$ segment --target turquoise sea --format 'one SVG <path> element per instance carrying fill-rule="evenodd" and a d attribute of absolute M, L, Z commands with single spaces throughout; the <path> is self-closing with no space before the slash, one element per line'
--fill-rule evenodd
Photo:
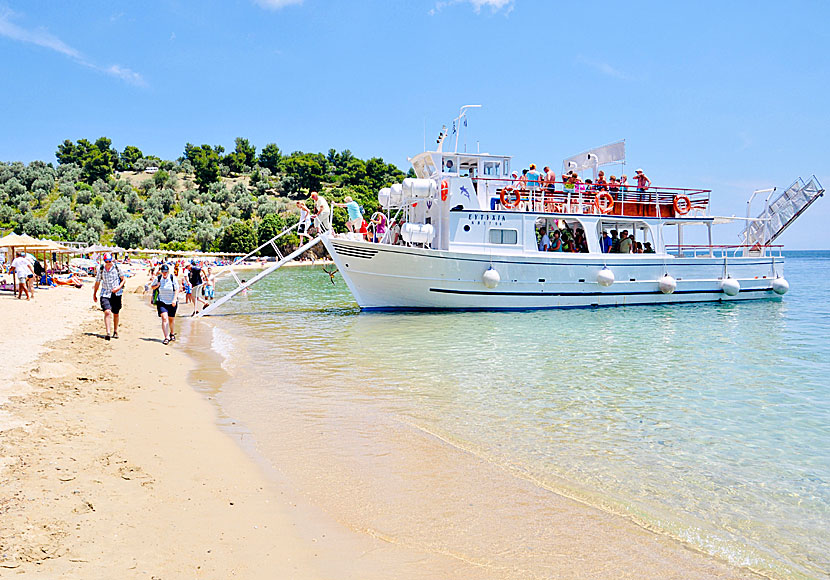
<path fill-rule="evenodd" d="M 426 514 L 404 514 L 395 496 L 409 494 L 400 504 L 429 503 L 430 489 L 401 489 L 407 470 L 428 470 L 433 457 L 417 442 L 424 438 L 497 470 L 505 481 L 487 484 L 495 502 L 511 502 L 510 480 L 519 480 L 546 493 L 558 493 L 622 516 L 720 558 L 776 578 L 830 578 L 830 252 L 788 252 L 785 273 L 792 290 L 780 301 L 493 313 L 360 313 L 339 275 L 333 285 L 320 266 L 285 269 L 274 274 L 207 320 L 213 348 L 222 355 L 230 377 L 218 396 L 220 407 L 248 429 L 264 459 L 276 465 L 289 456 L 306 464 L 288 474 L 340 520 L 357 529 L 379 529 L 405 543 L 427 545 L 420 532 L 439 545 L 444 524 Z M 519 520 L 536 518 L 539 506 L 514 506 Z M 454 477 L 471 485 L 476 475 L 460 471 Z M 464 521 L 447 503 L 443 517 Z M 409 453 L 399 434 L 413 441 Z M 332 481 L 341 486 L 337 495 L 330 492 Z"/>

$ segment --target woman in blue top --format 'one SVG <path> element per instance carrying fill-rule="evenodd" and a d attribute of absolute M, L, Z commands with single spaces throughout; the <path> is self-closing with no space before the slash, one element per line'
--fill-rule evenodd
<path fill-rule="evenodd" d="M 553 233 L 553 238 L 551 241 L 550 251 L 554 251 L 561 252 L 562 250 L 562 244 L 561 235 L 559 230 L 555 230 Z"/>
<path fill-rule="evenodd" d="M 349 196 L 344 197 L 344 203 L 334 203 L 334 207 L 345 207 L 348 213 L 348 220 L 346 223 L 349 232 L 356 233 L 358 232 L 362 223 L 362 213 L 358 204 Z"/>

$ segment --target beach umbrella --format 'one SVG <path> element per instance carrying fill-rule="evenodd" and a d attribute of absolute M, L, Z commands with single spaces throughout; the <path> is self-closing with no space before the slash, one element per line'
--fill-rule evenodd
<path fill-rule="evenodd" d="M 25 234 L 21 235 L 12 232 L 4 237 L 0 238 L 0 247 L 13 248 L 21 247 L 22 248 L 39 248 L 43 246 L 43 242 Z"/>

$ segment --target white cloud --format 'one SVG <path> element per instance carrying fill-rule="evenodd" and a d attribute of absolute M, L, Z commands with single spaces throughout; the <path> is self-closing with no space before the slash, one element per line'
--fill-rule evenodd
<path fill-rule="evenodd" d="M 53 50 L 75 59 L 79 59 L 80 55 L 76 50 L 70 47 L 44 29 L 27 30 L 20 27 L 11 22 L 10 18 L 15 15 L 9 10 L 3 10 L 0 14 L 0 35 L 4 36 L 10 39 L 33 44 Z"/>
<path fill-rule="evenodd" d="M 278 10 L 291 5 L 299 5 L 303 3 L 303 0 L 254 0 L 256 4 L 257 4 L 263 8 L 271 10 Z"/>
<path fill-rule="evenodd" d="M 625 73 L 617 69 L 608 63 L 603 61 L 594 60 L 581 55 L 577 57 L 578 62 L 587 66 L 606 76 L 627 81 L 630 77 Z"/>
<path fill-rule="evenodd" d="M 488 8 L 494 13 L 504 10 L 505 15 L 513 11 L 515 0 L 439 0 L 432 9 L 428 11 L 428 15 L 434 15 L 441 11 L 448 6 L 458 4 L 467 4 L 471 5 L 476 13 L 480 13 L 482 8 Z"/>
<path fill-rule="evenodd" d="M 131 84 L 139 86 L 145 86 L 146 84 L 142 76 L 138 73 L 128 68 L 117 65 L 111 65 L 111 66 L 101 69 L 104 72 L 121 79 Z"/>
<path fill-rule="evenodd" d="M 489 7 L 493 12 L 497 12 L 505 8 L 508 13 L 513 9 L 514 0 L 468 0 L 474 7 L 476 13 L 480 12 L 482 7 Z"/>
<path fill-rule="evenodd" d="M 55 51 L 68 57 L 81 65 L 106 74 L 113 76 L 131 84 L 142 86 L 146 84 L 142 76 L 138 73 L 120 65 L 100 66 L 88 61 L 81 53 L 50 33 L 45 28 L 25 29 L 10 21 L 16 15 L 8 10 L 0 9 L 0 36 L 24 43 L 32 44 Z"/>

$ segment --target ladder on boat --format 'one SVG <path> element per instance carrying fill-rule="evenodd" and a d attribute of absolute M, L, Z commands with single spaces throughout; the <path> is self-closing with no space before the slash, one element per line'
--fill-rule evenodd
<path fill-rule="evenodd" d="M 812 176 L 806 183 L 799 177 L 785 190 L 770 203 L 770 199 L 774 194 L 776 189 L 755 191 L 747 203 L 747 225 L 740 235 L 746 249 L 759 248 L 769 245 L 784 232 L 786 228 L 823 194 L 824 190 L 816 177 Z M 763 211 L 754 220 L 750 219 L 752 200 L 759 193 L 768 193 Z"/>
<path fill-rule="evenodd" d="M 217 281 L 224 274 L 230 274 L 237 283 L 237 287 L 193 315 L 197 317 L 205 316 L 238 294 L 318 244 L 327 233 L 317 234 L 317 236 L 287 255 L 283 255 L 278 248 L 275 241 L 297 228 L 300 224 L 296 224 L 288 228 L 232 264 L 219 271 L 216 276 Z M 234 270 L 234 266 L 253 256 L 267 246 L 271 246 L 277 257 L 277 262 L 263 270 L 247 281 L 242 281 Z"/>

